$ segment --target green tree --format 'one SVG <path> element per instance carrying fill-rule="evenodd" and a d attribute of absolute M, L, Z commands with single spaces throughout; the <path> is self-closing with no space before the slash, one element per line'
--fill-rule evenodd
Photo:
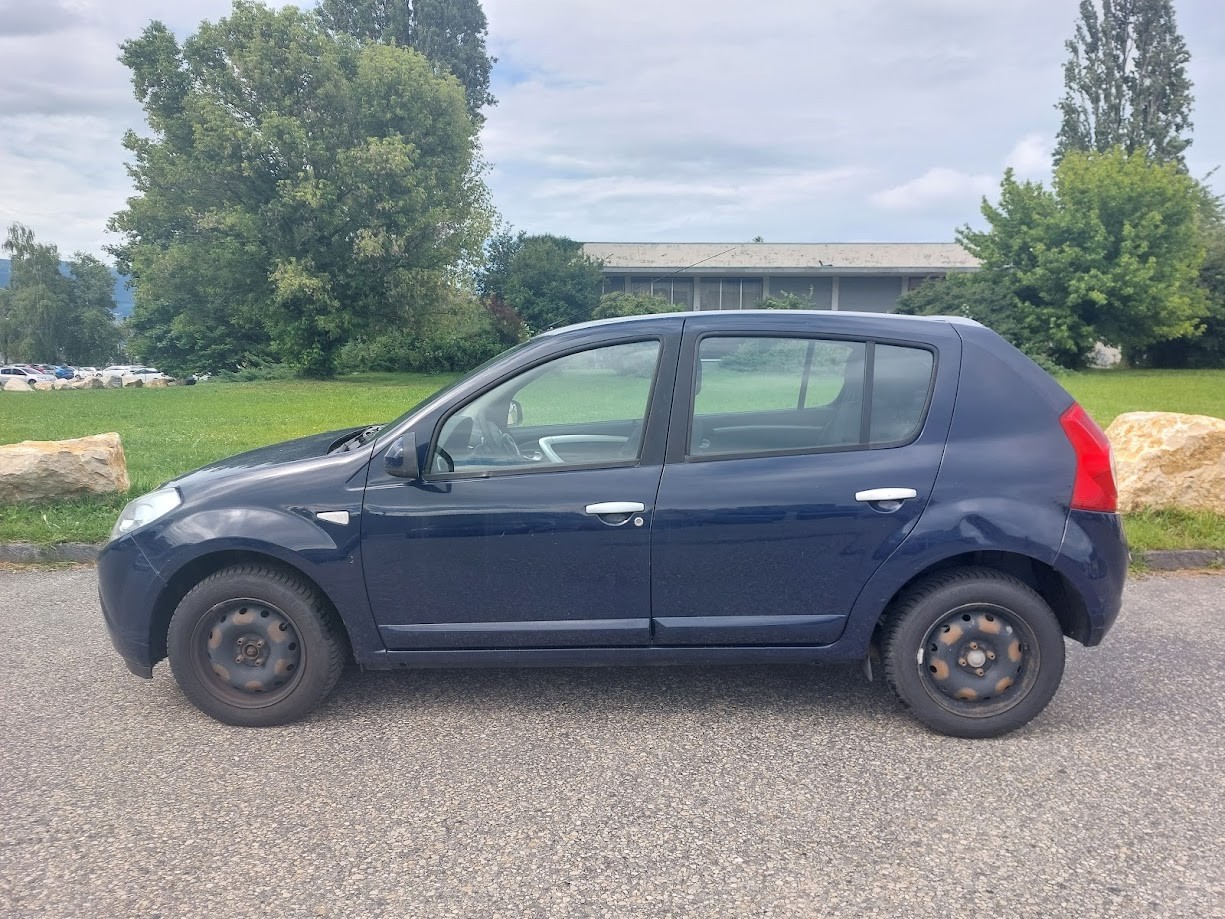
<path fill-rule="evenodd" d="M 33 231 L 21 224 L 12 224 L 2 248 L 12 257 L 11 275 L 8 288 L 0 292 L 0 349 L 9 360 L 72 362 L 86 364 L 107 363 L 118 354 L 121 339 L 120 330 L 115 320 L 114 279 L 109 268 L 96 257 L 78 252 L 63 273 L 57 246 L 36 242 Z"/>
<path fill-rule="evenodd" d="M 1146 350 L 1144 362 L 1151 366 L 1174 368 L 1196 368 L 1225 367 L 1225 226 L 1218 224 L 1205 229 L 1206 254 L 1200 272 L 1200 279 L 1207 301 L 1206 313 L 1202 318 L 1199 334 L 1156 343 Z"/>
<path fill-rule="evenodd" d="M 1049 371 L 1056 371 L 1064 365 L 1074 364 L 1082 358 L 1078 348 L 1068 353 L 1060 353 L 1052 341 L 1051 328 L 1057 328 L 1060 318 L 1052 308 L 1043 309 L 1018 299 L 1008 282 L 1007 273 L 988 270 L 966 274 L 953 274 L 943 278 L 931 280 L 902 296 L 898 302 L 896 312 L 907 315 L 936 316 L 959 316 L 973 319 L 992 329 Z"/>
<path fill-rule="evenodd" d="M 981 232 L 962 227 L 958 239 L 1025 308 L 1021 322 L 1046 339 L 1051 357 L 1062 366 L 1079 367 L 1097 339 L 1119 347 L 1132 359 L 1156 342 L 1195 334 L 1208 305 L 1197 275 L 1205 255 L 1198 231 L 1199 186 L 1174 164 L 1150 164 L 1143 153 L 1127 154 L 1119 149 L 1106 154 L 1068 153 L 1057 167 L 1051 191 L 1034 182 L 1017 183 L 1010 169 L 1004 176 L 998 207 L 985 200 L 981 209 L 990 229 Z"/>
<path fill-rule="evenodd" d="M 487 20 L 479 0 L 323 0 L 317 12 L 328 29 L 363 39 L 415 48 L 433 63 L 437 73 L 448 73 L 457 78 L 464 87 L 469 113 L 479 123 L 484 120 L 480 110 L 497 103 L 489 91 L 491 70 L 495 60 L 486 52 Z"/>
<path fill-rule="evenodd" d="M 511 263 L 522 248 L 527 238 L 526 232 L 514 233 L 508 229 L 492 235 L 485 245 L 483 264 L 476 276 L 477 291 L 483 297 L 497 296 L 503 297 L 510 277 Z"/>
<path fill-rule="evenodd" d="M 103 366 L 113 361 L 119 353 L 122 339 L 121 329 L 115 318 L 115 279 L 109 267 L 96 257 L 78 252 L 68 264 L 70 308 L 72 317 L 71 335 L 66 353 L 67 358 L 79 364 Z"/>
<path fill-rule="evenodd" d="M 488 227 L 487 196 L 475 163 L 476 133 L 458 82 L 437 75 L 419 52 L 328 33 L 318 18 L 291 5 L 275 11 L 248 0 L 236 0 L 231 17 L 202 25 L 181 47 L 167 27 L 156 21 L 121 48 L 153 136 L 128 133 L 123 140 L 134 161 L 129 168 L 137 193 L 110 223 L 127 241 L 114 249 L 123 270 L 135 277 L 134 347 L 147 358 L 179 370 L 216 369 L 271 357 L 310 375 L 331 375 L 338 349 L 352 337 L 412 325 L 424 291 L 438 291 L 460 263 L 474 258 Z"/>
<path fill-rule="evenodd" d="M 11 260 L 11 272 L 4 305 L 6 316 L 6 357 L 10 360 L 66 360 L 72 323 L 70 287 L 68 279 L 61 274 L 58 248 L 54 245 L 37 242 L 32 229 L 15 222 L 8 229 L 3 248 Z"/>
<path fill-rule="evenodd" d="M 1055 154 L 1056 162 L 1071 151 L 1104 153 L 1121 146 L 1127 153 L 1143 152 L 1154 161 L 1183 163 L 1183 152 L 1190 143 L 1192 84 L 1185 70 L 1191 56 L 1177 28 L 1172 0 L 1099 0 L 1082 0 L 1074 37 L 1066 42 L 1069 57 L 1064 69 L 1065 95 L 1057 106 L 1063 116 Z"/>
<path fill-rule="evenodd" d="M 586 257 L 580 243 L 565 237 L 503 233 L 493 238 L 488 245 L 485 267 L 477 279 L 478 289 L 484 297 L 498 297 L 520 314 L 534 332 L 590 319 L 600 301 L 603 282 L 601 262 Z"/>

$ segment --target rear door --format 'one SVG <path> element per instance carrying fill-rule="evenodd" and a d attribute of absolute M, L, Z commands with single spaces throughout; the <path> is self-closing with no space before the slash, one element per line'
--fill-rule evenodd
<path fill-rule="evenodd" d="M 685 330 L 665 468 L 658 497 L 652 547 L 653 642 L 664 645 L 823 644 L 835 641 L 863 584 L 910 532 L 927 503 L 941 460 L 955 392 L 961 340 L 946 325 L 923 323 L 927 336 L 906 341 L 872 334 L 873 323 L 840 317 L 836 321 L 795 318 L 719 332 L 692 322 Z"/>

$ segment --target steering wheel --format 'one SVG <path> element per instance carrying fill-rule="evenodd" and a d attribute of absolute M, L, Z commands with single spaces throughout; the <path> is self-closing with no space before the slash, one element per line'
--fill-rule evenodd
<path fill-rule="evenodd" d="M 486 417 L 482 416 L 479 423 L 478 432 L 481 438 L 481 446 L 477 449 L 482 449 L 491 456 L 522 459 L 523 456 L 515 439 L 497 424 Z"/>

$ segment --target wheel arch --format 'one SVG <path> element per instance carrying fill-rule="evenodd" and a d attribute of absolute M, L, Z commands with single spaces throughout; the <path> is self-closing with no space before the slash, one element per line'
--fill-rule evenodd
<path fill-rule="evenodd" d="M 336 616 L 347 636 L 348 626 L 333 600 L 317 579 L 298 566 L 278 556 L 253 549 L 219 549 L 194 558 L 183 565 L 168 578 L 155 603 L 150 621 L 149 646 L 153 662 L 163 660 L 167 654 L 167 631 L 174 612 L 188 592 L 203 579 L 223 569 L 244 564 L 255 564 L 276 568 L 301 578 L 314 588 Z"/>
<path fill-rule="evenodd" d="M 1013 576 L 1037 592 L 1053 611 L 1065 636 L 1083 644 L 1090 636 L 1091 624 L 1087 608 L 1079 593 L 1068 579 L 1050 564 L 1023 553 L 1001 550 L 976 550 L 950 556 L 933 563 L 919 571 L 897 588 L 880 611 L 873 629 L 873 642 L 878 641 L 882 625 L 903 595 L 917 583 L 939 572 L 962 567 L 988 568 Z"/>

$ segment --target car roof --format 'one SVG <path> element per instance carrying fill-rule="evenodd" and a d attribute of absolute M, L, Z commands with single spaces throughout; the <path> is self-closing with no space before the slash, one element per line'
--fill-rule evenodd
<path fill-rule="evenodd" d="M 819 310 L 711 310 L 664 313 L 596 320 L 547 330 L 538 337 L 552 336 L 583 330 L 619 326 L 641 326 L 644 331 L 655 325 L 679 318 L 704 326 L 717 326 L 723 328 L 750 327 L 763 317 L 806 317 L 819 318 L 824 322 L 839 322 L 843 316 L 849 323 L 861 324 L 866 320 L 886 328 L 894 325 L 901 326 L 908 323 L 965 325 L 981 327 L 981 323 L 967 317 L 947 315 L 931 316 L 915 316 L 891 313 Z"/>

